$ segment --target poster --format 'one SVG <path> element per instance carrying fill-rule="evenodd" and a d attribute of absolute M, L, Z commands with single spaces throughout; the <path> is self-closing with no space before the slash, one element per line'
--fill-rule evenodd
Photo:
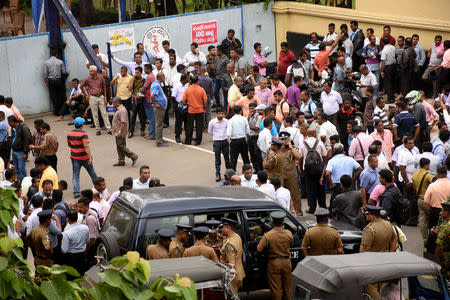
<path fill-rule="evenodd" d="M 215 19 L 214 21 L 210 21 L 199 23 L 191 24 L 192 42 L 196 42 L 198 45 L 202 45 L 213 44 L 218 42 L 217 26 L 217 22 Z"/>
<path fill-rule="evenodd" d="M 122 51 L 124 50 L 135 49 L 134 27 L 130 28 L 121 29 L 117 30 L 109 31 L 108 30 L 109 42 L 111 45 L 111 51 L 114 52 Z"/>
<path fill-rule="evenodd" d="M 166 40 L 170 42 L 170 36 L 168 32 L 165 28 L 159 27 L 152 27 L 148 29 L 144 35 L 142 43 L 143 43 L 145 51 L 149 52 L 157 56 L 161 54 L 164 50 L 162 46 L 162 41 Z"/>

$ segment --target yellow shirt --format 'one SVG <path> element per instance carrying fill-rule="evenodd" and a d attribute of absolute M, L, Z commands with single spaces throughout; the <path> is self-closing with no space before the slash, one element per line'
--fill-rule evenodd
<path fill-rule="evenodd" d="M 58 179 L 56 171 L 50 166 L 48 166 L 42 173 L 42 174 L 39 187 L 39 191 L 42 191 L 42 186 L 44 181 L 47 180 L 51 180 L 53 184 L 53 189 L 58 189 Z"/>
<path fill-rule="evenodd" d="M 423 199 L 426 191 L 428 187 L 433 180 L 433 175 L 426 170 L 422 168 L 421 167 L 418 171 L 413 174 L 412 179 L 415 189 L 418 194 L 419 198 Z M 420 184 L 422 180 L 423 176 L 427 173 L 429 173 L 425 176 L 420 192 L 419 190 Z"/>
<path fill-rule="evenodd" d="M 239 88 L 238 88 L 234 83 L 230 88 L 228 92 L 228 105 L 231 107 L 233 107 L 238 100 L 242 97 L 242 95 Z"/>
<path fill-rule="evenodd" d="M 121 100 L 126 100 L 130 98 L 132 94 L 132 90 L 131 92 L 128 88 L 131 82 L 133 77 L 131 75 L 127 74 L 127 76 L 123 77 L 119 75 L 117 82 L 117 97 L 121 98 Z"/>

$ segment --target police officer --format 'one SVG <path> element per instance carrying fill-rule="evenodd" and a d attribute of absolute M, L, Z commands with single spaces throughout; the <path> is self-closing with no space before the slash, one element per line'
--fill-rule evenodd
<path fill-rule="evenodd" d="M 221 218 L 221 232 L 226 238 L 220 252 L 220 262 L 224 264 L 230 268 L 235 271 L 235 276 L 231 283 L 231 284 L 237 293 L 245 276 L 242 259 L 243 254 L 242 243 L 241 237 L 235 232 L 234 227 L 237 226 L 237 222 L 234 220 L 226 218 Z"/>
<path fill-rule="evenodd" d="M 183 257 L 202 256 L 216 262 L 220 262 L 219 261 L 216 254 L 213 248 L 205 245 L 205 242 L 209 232 L 209 228 L 205 226 L 201 226 L 191 229 L 195 239 L 195 244 L 184 251 Z"/>
<path fill-rule="evenodd" d="M 438 238 L 437 236 L 435 255 L 440 257 L 441 267 L 441 272 L 444 278 L 450 281 L 450 201 L 441 203 L 442 209 L 441 216 L 442 218 L 441 223 L 438 227 Z"/>
<path fill-rule="evenodd" d="M 329 212 L 327 209 L 319 207 L 316 210 L 314 214 L 316 217 L 317 224 L 312 227 L 307 229 L 302 243 L 301 249 L 305 257 L 309 255 L 322 255 L 343 254 L 343 244 L 340 237 L 339 232 L 334 228 L 328 226 L 328 218 Z"/>
<path fill-rule="evenodd" d="M 283 145 L 283 141 L 276 137 L 272 137 L 272 142 L 267 154 L 264 163 L 264 169 L 268 171 L 269 178 L 277 177 L 280 178 L 281 183 L 284 187 L 284 164 L 283 153 L 281 152 L 281 148 Z"/>
<path fill-rule="evenodd" d="M 48 226 L 50 225 L 53 212 L 50 208 L 42 211 L 37 214 L 39 218 L 39 226 L 34 227 L 31 231 L 28 238 L 32 240 L 31 241 L 34 257 L 34 262 L 35 266 L 42 265 L 49 267 L 53 266 L 53 261 L 51 257 L 53 250 L 52 243 L 49 237 L 49 233 Z"/>
<path fill-rule="evenodd" d="M 290 257 L 290 246 L 293 245 L 293 236 L 291 232 L 283 228 L 286 213 L 281 211 L 271 213 L 273 227 L 269 232 L 265 233 L 257 247 L 257 252 L 261 252 L 267 248 L 268 263 L 267 274 L 269 284 L 272 294 L 272 299 L 277 300 L 286 299 L 290 299 L 292 283 L 292 267 Z"/>
<path fill-rule="evenodd" d="M 209 232 L 205 242 L 205 246 L 206 245 L 213 248 L 218 258 L 219 256 L 220 258 L 220 250 L 223 244 L 223 240 L 224 240 L 223 236 L 219 234 L 219 225 L 222 223 L 219 221 L 214 219 L 210 219 L 205 222 L 205 225 L 209 228 Z"/>
<path fill-rule="evenodd" d="M 171 242 L 169 248 L 169 257 L 172 258 L 179 258 L 183 257 L 183 254 L 185 250 L 185 245 L 188 243 L 189 239 L 189 233 L 191 229 L 192 231 L 192 226 L 183 224 L 178 224 L 176 225 L 177 229 L 177 234 L 173 240 Z"/>
<path fill-rule="evenodd" d="M 366 220 L 368 224 L 363 230 L 362 235 L 362 239 L 360 247 L 360 252 L 392 252 L 396 250 L 398 238 L 391 223 L 381 218 L 381 210 L 384 208 L 370 205 L 366 205 L 367 211 L 365 212 Z M 371 298 L 376 300 L 381 298 L 379 292 L 381 288 L 381 283 L 374 283 L 364 287 L 364 290 Z"/>
<path fill-rule="evenodd" d="M 157 232 L 157 233 L 159 237 L 158 243 L 154 245 L 148 245 L 146 251 L 146 257 L 148 260 L 157 259 L 162 259 L 169 258 L 169 251 L 168 251 L 171 240 L 174 234 L 173 230 L 167 229 L 162 229 Z"/>

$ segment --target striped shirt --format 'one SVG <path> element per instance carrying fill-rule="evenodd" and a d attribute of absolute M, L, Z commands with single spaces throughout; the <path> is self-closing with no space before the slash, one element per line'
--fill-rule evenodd
<path fill-rule="evenodd" d="M 316 55 L 319 51 L 319 47 L 321 43 L 321 41 L 318 41 L 315 45 L 311 42 L 308 43 L 305 47 L 310 53 L 311 63 L 313 63 Z"/>
<path fill-rule="evenodd" d="M 152 102 L 151 99 L 151 87 L 152 83 L 156 80 L 155 75 L 152 73 L 148 75 L 145 80 L 144 86 L 143 86 L 145 90 L 145 102 L 149 103 Z"/>
<path fill-rule="evenodd" d="M 384 109 L 382 109 L 377 106 L 376 105 L 373 115 L 373 120 L 380 120 L 383 122 L 383 126 L 387 126 L 389 125 L 389 121 L 386 113 Z"/>
<path fill-rule="evenodd" d="M 74 129 L 68 133 L 67 138 L 68 145 L 70 149 L 71 154 L 70 157 L 71 158 L 79 160 L 88 160 L 89 158 L 88 154 L 86 152 L 83 144 L 85 143 L 89 143 L 88 134 L 84 131 L 80 129 Z"/>

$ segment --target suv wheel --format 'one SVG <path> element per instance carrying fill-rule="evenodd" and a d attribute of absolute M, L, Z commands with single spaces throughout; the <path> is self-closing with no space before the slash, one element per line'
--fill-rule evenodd
<path fill-rule="evenodd" d="M 96 249 L 96 256 L 102 257 L 107 261 L 117 256 L 120 256 L 120 249 L 117 243 L 116 238 L 114 234 L 110 232 L 104 232 L 106 233 L 101 233 L 98 238 L 98 243 Z"/>

